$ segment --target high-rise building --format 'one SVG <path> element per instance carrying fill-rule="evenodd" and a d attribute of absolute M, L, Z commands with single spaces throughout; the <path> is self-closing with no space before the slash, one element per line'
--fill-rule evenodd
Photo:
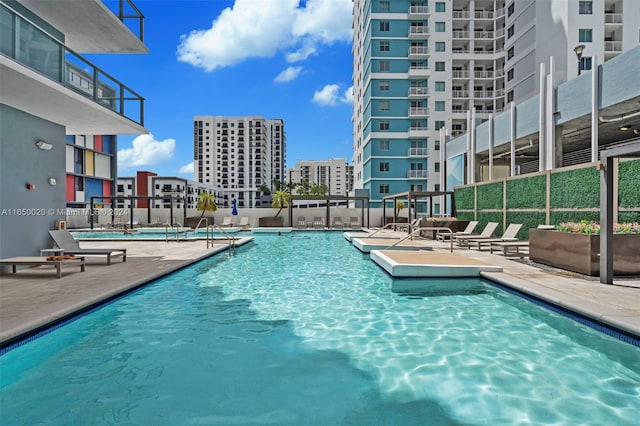
<path fill-rule="evenodd" d="M 238 207 L 261 207 L 259 189 L 263 184 L 273 191 L 275 180 L 283 182 L 285 177 L 286 141 L 283 119 L 267 119 L 257 116 L 236 117 L 216 116 L 194 116 L 194 173 L 196 181 L 213 187 L 216 195 L 216 203 L 221 207 L 230 207 L 232 198 L 237 198 Z"/>
<path fill-rule="evenodd" d="M 589 70 L 595 60 L 602 62 L 638 44 L 640 13 L 635 0 L 568 1 L 564 0 L 445 0 L 432 2 L 409 0 L 354 0 L 353 42 L 354 124 L 354 187 L 369 190 L 373 206 L 379 205 L 385 195 L 409 191 L 436 191 L 441 189 L 440 171 L 444 169 L 440 157 L 440 144 L 444 134 L 454 137 L 466 132 L 472 120 L 483 122 L 493 114 L 504 111 L 508 104 L 534 95 L 538 92 L 540 75 L 547 75 L 551 67 L 557 84 L 578 75 L 578 70 Z M 418 211 L 427 212 L 428 207 L 425 202 L 417 206 Z M 440 205 L 434 205 L 434 212 L 440 212 Z M 545 62 L 546 71 L 539 68 Z"/>
<path fill-rule="evenodd" d="M 288 175 L 287 182 L 296 183 L 296 184 L 305 182 L 310 184 L 325 185 L 330 195 L 346 195 L 353 189 L 353 181 L 352 166 L 348 165 L 345 158 L 334 158 L 327 160 L 298 160 L 294 168 L 288 170 Z"/>
<path fill-rule="evenodd" d="M 0 180 L 2 184 L 0 203 L 3 213 L 0 217 L 0 257 L 37 255 L 39 250 L 52 244 L 46 231 L 53 229 L 57 222 L 66 220 L 67 195 L 72 193 L 74 202 L 82 196 L 87 180 L 75 177 L 94 179 L 87 169 L 93 167 L 96 179 L 88 184 L 92 189 L 110 192 L 107 176 L 96 176 L 112 172 L 106 164 L 110 154 L 104 149 L 116 151 L 115 145 L 105 148 L 103 138 L 101 149 L 96 149 L 96 139 L 92 136 L 93 148 L 85 142 L 78 158 L 86 168 L 76 172 L 75 163 L 72 172 L 67 159 L 68 135 L 108 135 L 149 133 L 143 126 L 144 98 L 117 79 L 117 71 L 110 76 L 81 55 L 88 53 L 147 53 L 148 49 L 142 41 L 143 34 L 130 30 L 128 23 L 137 23 L 142 30 L 144 17 L 140 14 L 127 14 L 127 24 L 101 0 L 69 1 L 0 0 L 0 128 L 2 132 L 0 143 Z M 85 162 L 93 156 L 93 162 Z"/>

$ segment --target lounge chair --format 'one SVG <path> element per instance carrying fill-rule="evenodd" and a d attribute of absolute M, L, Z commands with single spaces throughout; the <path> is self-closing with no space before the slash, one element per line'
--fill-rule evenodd
<path fill-rule="evenodd" d="M 523 224 L 510 224 L 505 231 L 502 236 L 498 238 L 486 237 L 479 237 L 468 239 L 467 244 L 467 248 L 469 249 L 474 246 L 481 250 L 483 245 L 489 246 L 493 243 L 509 241 L 517 241 L 517 235 L 521 228 Z"/>
<path fill-rule="evenodd" d="M 361 228 L 360 221 L 358 217 L 350 217 L 349 223 L 351 228 L 354 229 L 359 229 Z"/>
<path fill-rule="evenodd" d="M 344 224 L 341 217 L 334 217 L 333 220 L 333 227 L 337 229 L 344 229 Z"/>
<path fill-rule="evenodd" d="M 314 217 L 313 222 L 313 227 L 317 229 L 325 228 L 324 227 L 324 220 L 320 217 Z"/>
<path fill-rule="evenodd" d="M 446 241 L 451 237 L 457 235 L 471 235 L 474 231 L 477 226 L 478 221 L 470 221 L 464 230 L 462 231 L 455 232 L 452 234 L 445 232 L 438 231 L 436 235 L 436 240 L 442 242 Z"/>
<path fill-rule="evenodd" d="M 77 255 L 107 255 L 107 264 L 111 265 L 111 257 L 115 252 L 117 255 L 122 254 L 123 262 L 126 262 L 126 248 L 88 248 L 84 249 L 80 247 L 78 242 L 73 237 L 69 231 L 65 230 L 56 230 L 52 231 L 49 231 L 50 236 L 58 247 L 64 250 L 64 254 Z"/>
<path fill-rule="evenodd" d="M 498 222 L 488 222 L 484 229 L 480 234 L 460 235 L 454 235 L 453 238 L 456 245 L 461 246 L 467 246 L 469 240 L 475 238 L 488 238 L 492 237 L 494 233 L 498 226 Z"/>
<path fill-rule="evenodd" d="M 233 225 L 232 222 L 232 217 L 224 217 L 222 222 L 220 226 L 225 227 L 230 227 Z"/>
<path fill-rule="evenodd" d="M 250 228 L 250 224 L 249 217 L 241 217 L 239 222 L 238 227 L 243 228 L 241 229 L 246 229 Z"/>
<path fill-rule="evenodd" d="M 302 216 L 301 216 L 297 218 L 296 227 L 300 229 L 302 229 L 307 228 L 307 224 L 306 217 Z"/>

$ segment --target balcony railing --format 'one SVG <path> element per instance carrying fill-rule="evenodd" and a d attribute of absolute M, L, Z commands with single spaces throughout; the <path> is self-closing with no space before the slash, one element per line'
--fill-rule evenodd
<path fill-rule="evenodd" d="M 424 5 L 425 6 L 410 6 L 409 11 L 409 15 L 425 15 L 429 13 L 429 9 L 428 6 Z"/>
<path fill-rule="evenodd" d="M 409 37 L 415 36 L 419 36 L 420 37 L 425 36 L 429 34 L 429 28 L 425 26 L 411 26 L 409 29 Z"/>
<path fill-rule="evenodd" d="M 408 176 L 406 176 L 410 179 L 424 179 L 428 177 L 428 171 L 426 170 L 409 170 L 408 172 Z"/>
<path fill-rule="evenodd" d="M 605 41 L 605 52 L 621 52 L 622 50 L 622 42 L 620 41 Z"/>
<path fill-rule="evenodd" d="M 493 98 L 494 96 L 494 91 L 474 91 L 474 98 Z"/>
<path fill-rule="evenodd" d="M 452 76 L 453 78 L 466 79 L 470 77 L 470 72 L 467 70 L 456 70 L 452 71 Z"/>
<path fill-rule="evenodd" d="M 410 148 L 408 154 L 408 156 L 413 157 L 426 157 L 428 154 L 428 148 L 420 147 L 422 148 Z"/>
<path fill-rule="evenodd" d="M 120 20 L 127 26 L 128 20 L 134 20 L 138 22 L 138 26 L 137 35 L 140 41 L 144 42 L 144 16 L 140 11 L 135 5 L 132 0 L 119 0 L 118 14 L 117 15 Z"/>
<path fill-rule="evenodd" d="M 454 10 L 452 13 L 453 20 L 454 19 L 469 19 L 470 17 L 470 12 L 466 11 L 458 11 Z"/>
<path fill-rule="evenodd" d="M 409 56 L 413 56 L 428 55 L 429 53 L 429 48 L 426 46 L 411 46 L 409 52 Z"/>
<path fill-rule="evenodd" d="M 468 31 L 453 31 L 452 34 L 452 38 L 455 39 L 466 39 L 470 38 L 470 32 Z"/>
<path fill-rule="evenodd" d="M 409 90 L 408 95 L 411 96 L 424 96 L 428 95 L 429 91 L 428 92 L 428 87 L 410 87 Z"/>
<path fill-rule="evenodd" d="M 467 90 L 456 90 L 452 91 L 452 98 L 469 98 L 469 91 Z"/>
<path fill-rule="evenodd" d="M 428 108 L 424 107 L 410 107 L 408 113 L 409 117 L 424 117 L 428 116 Z"/>
<path fill-rule="evenodd" d="M 0 9 L 5 33 L 14 37 L 3 37 L 0 46 L 0 53 L 62 85 L 82 95 L 132 121 L 144 126 L 144 98 L 78 54 L 72 51 L 22 16 L 7 8 L 2 4 Z"/>
<path fill-rule="evenodd" d="M 605 12 L 605 24 L 622 24 L 623 22 L 623 16 L 621 13 L 617 13 Z"/>

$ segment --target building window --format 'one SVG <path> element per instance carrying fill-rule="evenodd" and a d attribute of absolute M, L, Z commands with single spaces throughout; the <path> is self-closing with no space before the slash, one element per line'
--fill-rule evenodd
<path fill-rule="evenodd" d="M 388 12 L 390 12 L 390 1 L 386 0 L 381 0 L 379 3 L 379 11 L 383 13 Z"/>
<path fill-rule="evenodd" d="M 580 68 L 582 71 L 591 70 L 592 68 L 592 58 L 590 57 L 582 57 L 580 61 Z"/>
<path fill-rule="evenodd" d="M 513 15 L 515 11 L 515 1 L 508 6 L 508 11 L 507 16 L 509 17 Z"/>
<path fill-rule="evenodd" d="M 379 84 L 379 89 L 381 92 L 385 92 L 390 90 L 390 82 L 388 81 L 380 81 Z"/>
<path fill-rule="evenodd" d="M 382 52 L 388 52 L 390 49 L 390 45 L 389 41 L 380 41 L 379 50 Z"/>
<path fill-rule="evenodd" d="M 435 5 L 435 12 L 444 12 L 446 11 L 446 7 L 444 2 L 436 2 Z"/>
<path fill-rule="evenodd" d="M 389 184 L 380 184 L 379 187 L 379 193 L 382 194 L 388 194 L 389 192 Z"/>
<path fill-rule="evenodd" d="M 592 14 L 592 1 L 579 1 L 579 14 Z"/>
<path fill-rule="evenodd" d="M 445 111 L 445 102 L 443 101 L 436 101 L 435 104 L 435 111 Z"/>
<path fill-rule="evenodd" d="M 509 91 L 507 94 L 507 102 L 512 102 L 514 98 L 514 94 L 513 91 Z"/>
<path fill-rule="evenodd" d="M 441 128 L 445 127 L 445 121 L 435 121 L 435 129 L 437 132 Z"/>
<path fill-rule="evenodd" d="M 445 62 L 436 62 L 435 65 L 435 71 L 445 71 Z"/>
<path fill-rule="evenodd" d="M 445 82 L 440 81 L 436 81 L 438 82 L 435 82 L 435 91 L 440 92 L 444 92 L 445 90 Z"/>
<path fill-rule="evenodd" d="M 507 38 L 509 38 L 513 37 L 514 33 L 514 25 L 511 25 L 508 29 L 507 34 Z"/>
<path fill-rule="evenodd" d="M 389 172 L 389 162 L 381 162 L 379 165 L 379 171 L 382 172 Z"/>
<path fill-rule="evenodd" d="M 379 143 L 379 147 L 381 151 L 389 151 L 390 149 L 390 141 L 388 140 L 380 140 Z"/>
<path fill-rule="evenodd" d="M 435 151 L 439 151 L 440 149 L 440 140 L 435 140 L 434 143 L 434 149 Z"/>
<path fill-rule="evenodd" d="M 445 52 L 446 48 L 445 42 L 436 42 L 435 45 L 435 51 L 438 52 Z"/>
<path fill-rule="evenodd" d="M 510 69 L 507 73 L 507 81 L 511 81 L 514 77 L 514 69 Z"/>
<path fill-rule="evenodd" d="M 440 191 L 440 184 L 435 184 L 434 186 L 434 190 L 437 192 Z M 434 204 L 434 207 L 439 207 L 439 204 Z M 439 213 L 437 210 L 436 213 Z"/>
<path fill-rule="evenodd" d="M 84 180 L 82 177 L 76 176 L 74 178 L 74 183 L 75 191 L 83 191 L 84 189 Z"/>
<path fill-rule="evenodd" d="M 435 162 L 434 165 L 434 171 L 436 172 L 440 172 L 440 162 Z"/>
<path fill-rule="evenodd" d="M 514 47 L 510 47 L 512 48 L 509 48 L 507 54 L 507 58 L 510 59 L 514 57 Z"/>
<path fill-rule="evenodd" d="M 579 29 L 579 42 L 592 42 L 592 29 Z"/>
<path fill-rule="evenodd" d="M 390 71 L 390 61 L 386 60 L 379 62 L 379 71 L 382 72 L 386 72 Z"/>
<path fill-rule="evenodd" d="M 386 121 L 381 121 L 379 124 L 379 130 L 382 131 L 388 131 L 390 127 L 390 125 L 389 121 L 388 121 L 384 120 Z"/>
<path fill-rule="evenodd" d="M 436 22 L 435 25 L 435 32 L 445 32 L 445 22 Z"/>
<path fill-rule="evenodd" d="M 390 30 L 390 22 L 388 21 L 380 21 L 379 24 L 379 28 L 380 32 L 389 32 Z"/>
<path fill-rule="evenodd" d="M 379 100 L 379 110 L 382 111 L 389 111 L 390 106 L 389 101 L 385 100 L 381 100 L 380 102 Z"/>

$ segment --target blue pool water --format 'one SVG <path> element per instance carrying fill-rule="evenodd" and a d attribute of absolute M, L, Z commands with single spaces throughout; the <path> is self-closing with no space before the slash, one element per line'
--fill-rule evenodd
<path fill-rule="evenodd" d="M 637 425 L 640 408 L 640 349 L 606 335 L 480 281 L 442 281 L 441 291 L 411 294 L 392 292 L 393 280 L 337 233 L 312 232 L 283 235 L 261 235 L 230 258 L 220 255 L 172 275 L 4 354 L 1 358 L 1 424 L 163 424 L 378 425 L 483 425 L 550 424 Z M 446 291 L 454 283 L 457 291 Z"/>

